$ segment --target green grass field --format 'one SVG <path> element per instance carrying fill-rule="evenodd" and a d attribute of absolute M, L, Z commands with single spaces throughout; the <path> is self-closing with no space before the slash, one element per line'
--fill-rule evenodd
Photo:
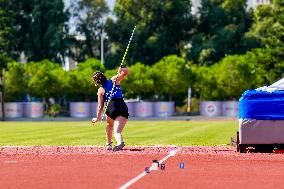
<path fill-rule="evenodd" d="M 220 145 L 229 144 L 231 137 L 235 137 L 238 127 L 237 121 L 129 121 L 126 126 L 123 133 L 125 143 L 130 146 L 135 145 L 181 145 L 185 146 L 192 145 Z M 95 126 L 91 126 L 90 122 L 0 122 L 0 146 L 78 146 L 89 145 L 100 146 L 105 144 L 105 126 L 100 123 Z"/>

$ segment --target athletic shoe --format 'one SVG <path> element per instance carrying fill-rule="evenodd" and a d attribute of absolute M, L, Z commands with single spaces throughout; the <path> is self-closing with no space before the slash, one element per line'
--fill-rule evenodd
<path fill-rule="evenodd" d="M 105 149 L 108 150 L 112 150 L 112 142 L 108 143 L 110 144 L 105 145 Z"/>
<path fill-rule="evenodd" d="M 123 141 L 121 144 L 114 147 L 113 150 L 114 151 L 118 151 L 122 150 L 125 145 Z"/>

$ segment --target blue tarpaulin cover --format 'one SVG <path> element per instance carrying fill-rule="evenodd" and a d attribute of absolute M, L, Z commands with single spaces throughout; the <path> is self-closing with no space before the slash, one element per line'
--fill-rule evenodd
<path fill-rule="evenodd" d="M 284 120 L 284 90 L 272 90 L 274 91 L 259 90 L 255 89 L 257 90 L 248 90 L 244 92 L 242 96 L 239 100 L 239 118 L 244 119 L 270 120 Z"/>

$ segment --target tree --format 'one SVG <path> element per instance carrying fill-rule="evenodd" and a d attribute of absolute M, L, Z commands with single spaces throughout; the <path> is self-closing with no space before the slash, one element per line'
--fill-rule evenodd
<path fill-rule="evenodd" d="M 213 71 L 214 77 L 215 75 L 217 87 L 221 93 L 218 99 L 227 100 L 238 100 L 244 91 L 262 86 L 264 84 L 264 80 L 263 69 L 257 65 L 257 57 L 250 53 L 243 55 L 236 55 L 228 56 L 223 59 L 218 63 L 214 65 Z"/>
<path fill-rule="evenodd" d="M 9 60 L 13 55 L 14 51 L 13 44 L 16 40 L 13 36 L 15 32 L 15 28 L 14 28 L 13 24 L 15 21 L 15 14 L 13 10 L 12 9 L 13 5 L 13 1 L 0 0 L 0 49 L 0 68 L 1 72 L 0 75 L 2 75 L 2 69 L 6 67 Z"/>
<path fill-rule="evenodd" d="M 32 15 L 32 19 L 30 31 L 27 35 L 28 40 L 25 47 L 25 52 L 30 61 L 40 61 L 44 59 L 48 59 L 53 61 L 62 63 L 67 52 L 66 51 L 68 46 L 67 43 L 67 37 L 68 29 L 66 23 L 68 20 L 68 12 L 64 8 L 64 2 L 61 0 L 33 0 L 33 5 L 31 13 Z"/>
<path fill-rule="evenodd" d="M 258 6 L 254 13 L 254 23 L 249 31 L 246 35 L 257 40 L 261 45 L 262 49 L 256 49 L 249 53 L 257 57 L 257 62 L 258 66 L 264 70 L 263 75 L 265 80 L 264 84 L 268 85 L 283 77 L 284 76 L 283 72 L 284 62 L 283 63 L 284 55 L 284 20 L 283 22 L 284 14 L 284 3 L 280 0 L 274 0 L 268 5 L 264 5 Z"/>
<path fill-rule="evenodd" d="M 283 51 L 284 47 L 284 8 L 283 2 L 280 0 L 274 0 L 268 5 L 264 5 L 258 6 L 254 13 L 254 23 L 247 35 L 255 38 L 264 46 L 268 48 L 272 48 L 276 50 L 280 53 L 280 51 Z M 283 57 L 283 52 L 282 55 Z"/>
<path fill-rule="evenodd" d="M 148 65 L 152 65 L 166 55 L 175 54 L 180 55 L 185 45 L 185 40 L 189 37 L 193 27 L 193 18 L 191 14 L 191 0 L 141 0 L 137 1 L 129 0 L 118 0 L 116 3 L 114 12 L 116 19 L 108 19 L 106 25 L 107 34 L 113 43 L 112 46 L 113 52 L 118 57 L 122 57 L 132 31 L 135 25 L 137 26 L 133 40 L 131 44 L 131 48 L 127 57 L 127 61 L 130 65 L 138 62 L 142 62 Z M 119 64 L 119 58 L 115 61 Z"/>
<path fill-rule="evenodd" d="M 190 79 L 192 75 L 192 73 L 190 67 L 190 63 L 185 61 L 183 58 L 178 57 L 175 55 L 170 55 L 166 57 L 165 57 L 158 62 L 152 66 L 152 71 L 154 75 L 155 87 L 155 94 L 159 95 L 159 98 L 162 99 L 164 98 L 171 101 L 181 95 L 182 95 L 186 96 L 187 90 L 189 85 L 191 84 Z"/>
<path fill-rule="evenodd" d="M 191 46 L 192 46 L 188 54 L 188 58 L 192 60 L 200 65 L 210 65 L 218 61 L 225 56 L 231 54 L 241 54 L 254 47 L 257 45 L 251 38 L 246 38 L 245 34 L 249 29 L 252 23 L 251 13 L 246 10 L 246 0 L 236 1 L 226 0 L 222 1 L 218 0 L 202 0 L 201 5 L 199 10 L 198 23 L 195 32 L 193 36 L 190 40 Z"/>
<path fill-rule="evenodd" d="M 22 0 L 20 1 L 13 0 L 3 2 L 3 7 L 0 8 L 0 15 L 4 9 L 3 18 L 4 22 L 8 23 L 6 28 L 4 33 L 9 34 L 9 37 L 5 34 L 7 43 L 2 44 L 10 44 L 10 47 L 5 49 L 10 58 L 17 59 L 22 52 L 24 52 L 26 57 L 29 61 L 40 61 L 44 59 L 49 59 L 59 63 L 64 63 L 63 59 L 67 52 L 68 42 L 68 35 L 67 37 L 68 29 L 66 23 L 68 19 L 68 11 L 64 9 L 64 4 L 62 0 Z"/>
<path fill-rule="evenodd" d="M 57 64 L 53 63 L 48 60 L 44 60 L 40 62 L 31 62 L 27 63 L 24 65 L 24 69 L 25 73 L 24 74 L 27 85 L 26 92 L 32 96 L 33 97 L 39 98 L 43 98 L 46 104 L 49 105 L 49 101 L 48 101 L 50 97 L 59 98 L 63 97 L 66 92 L 67 86 L 67 75 L 63 68 Z"/>
<path fill-rule="evenodd" d="M 133 98 L 146 99 L 153 98 L 153 94 L 155 85 L 154 86 L 155 80 L 154 82 L 153 74 L 150 67 L 139 62 L 129 67 L 130 71 L 130 73 L 122 83 L 121 85 L 124 92 L 125 96 L 129 98 Z"/>
<path fill-rule="evenodd" d="M 207 67 L 204 66 L 198 67 L 196 72 L 198 77 L 195 83 L 194 81 L 194 91 L 198 93 L 200 97 L 204 100 L 226 100 L 239 99 L 242 93 L 246 90 L 251 89 L 255 89 L 266 85 L 270 85 L 276 81 L 284 76 L 284 61 L 280 59 L 275 55 L 273 50 L 269 49 L 263 49 L 259 48 L 248 52 L 242 55 L 231 55 L 224 58 L 217 63 L 211 66 Z"/>
<path fill-rule="evenodd" d="M 200 67 L 196 67 L 195 74 L 196 72 L 196 82 L 193 83 L 193 90 L 197 95 L 200 99 L 205 100 L 219 100 L 220 98 L 220 92 L 218 88 L 217 87 L 217 83 L 216 78 L 214 74 L 213 69 L 210 67 L 202 66 L 198 66 Z"/>
<path fill-rule="evenodd" d="M 284 75 L 284 64 L 282 52 L 277 51 L 278 49 L 277 50 L 270 48 L 258 48 L 246 53 L 247 59 L 247 61 L 251 60 L 255 60 L 254 64 L 257 67 L 261 70 L 260 74 L 263 79 L 263 85 L 269 85 L 273 83 L 277 80 L 282 78 Z"/>
<path fill-rule="evenodd" d="M 101 64 L 99 60 L 92 58 L 93 59 L 89 59 L 84 62 L 78 64 L 78 68 L 69 72 L 68 77 L 68 82 L 67 97 L 69 100 L 76 101 L 92 101 L 97 99 L 97 88 L 92 81 L 92 76 L 95 71 L 100 71 L 104 72 L 105 70 L 104 66 Z"/>
<path fill-rule="evenodd" d="M 19 101 L 23 100 L 25 93 L 26 85 L 26 81 L 25 81 L 23 76 L 24 74 L 24 70 L 22 65 L 16 62 L 9 62 L 7 66 L 7 70 L 4 72 L 5 82 L 5 101 Z"/>
<path fill-rule="evenodd" d="M 100 41 L 102 34 L 102 30 L 104 26 L 104 21 L 105 16 L 109 13 L 109 10 L 105 1 L 106 0 L 83 0 L 79 1 L 77 5 L 75 4 L 73 19 L 77 19 L 76 28 L 76 32 L 80 35 L 84 36 L 84 40 L 74 40 L 74 49 L 70 51 L 73 52 L 72 55 L 77 61 L 84 61 L 88 58 L 99 58 L 100 54 Z M 78 51 L 75 53 L 72 51 Z"/>

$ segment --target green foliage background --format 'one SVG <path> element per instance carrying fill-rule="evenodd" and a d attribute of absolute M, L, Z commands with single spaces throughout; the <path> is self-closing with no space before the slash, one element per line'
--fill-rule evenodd
<path fill-rule="evenodd" d="M 187 97 L 187 88 L 191 85 L 193 92 L 193 98 L 201 100 L 237 100 L 245 90 L 271 84 L 284 76 L 284 3 L 280 0 L 272 0 L 270 5 L 261 5 L 254 9 L 247 9 L 246 0 L 235 1 L 229 0 L 202 0 L 197 16 L 191 13 L 191 0 L 166 0 L 162 1 L 150 0 L 133 1 L 129 0 L 117 0 L 115 6 L 112 17 L 104 17 L 110 12 L 104 0 L 83 0 L 78 4 L 74 1 L 71 6 L 66 8 L 62 0 L 36 0 L 8 1 L 0 0 L 0 68 L 4 68 L 6 96 L 6 101 L 21 101 L 26 94 L 47 100 L 51 97 L 58 99 L 64 98 L 70 101 L 95 101 L 97 88 L 91 82 L 92 73 L 97 70 L 104 72 L 109 78 L 115 74 L 122 57 L 134 25 L 138 25 L 125 62 L 131 73 L 121 85 L 126 98 L 137 98 L 147 100 L 173 100 L 179 105 L 184 105 Z M 79 64 L 75 70 L 64 71 L 63 67 L 65 57 L 73 58 Z M 100 63 L 100 38 L 103 29 L 105 33 L 105 65 Z M 22 64 L 17 63 L 22 53 L 26 56 L 28 63 Z M 71 33 L 67 20 L 77 18 Z M 86 39 L 78 39 L 77 33 Z"/>

